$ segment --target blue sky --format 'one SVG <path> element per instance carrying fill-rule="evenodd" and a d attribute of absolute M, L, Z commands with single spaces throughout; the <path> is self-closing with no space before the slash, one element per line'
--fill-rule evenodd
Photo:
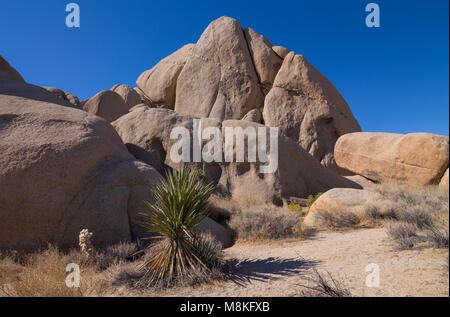
<path fill-rule="evenodd" d="M 223 15 L 238 19 L 244 27 L 250 27 L 264 35 L 276 45 L 281 45 L 303 55 L 331 81 L 346 99 L 364 131 L 379 131 L 400 133 L 427 132 L 449 135 L 449 4 L 447 0 L 418 1 L 394 0 L 345 0 L 250 1 L 242 0 L 213 1 L 89 0 L 48 0 L 42 1 L 20 0 L 0 0 L 0 54 L 14 66 L 28 82 L 43 86 L 54 86 L 75 94 L 82 100 L 117 83 L 134 85 L 139 74 L 150 68 L 160 60 L 186 43 L 195 43 L 203 31 L 211 21 Z M 71 2 L 79 3 L 81 11 L 81 27 L 70 29 L 65 26 L 65 5 Z M 365 6 L 371 2 L 378 3 L 381 9 L 381 28 L 367 28 L 365 24 Z"/>

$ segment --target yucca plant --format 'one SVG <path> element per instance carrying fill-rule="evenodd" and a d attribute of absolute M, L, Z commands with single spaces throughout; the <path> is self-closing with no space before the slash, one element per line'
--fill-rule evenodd
<path fill-rule="evenodd" d="M 214 189 L 211 184 L 205 185 L 197 179 L 199 174 L 185 167 L 166 172 L 166 179 L 153 188 L 154 204 L 146 203 L 147 211 L 141 214 L 142 218 L 141 225 L 152 233 L 156 233 L 160 238 L 164 238 L 159 247 L 144 263 L 142 267 L 145 271 L 145 276 L 151 284 L 170 284 L 177 280 L 182 281 L 188 278 L 193 274 L 197 274 L 208 270 L 207 264 L 199 246 L 202 246 L 204 250 L 209 250 L 203 243 L 198 241 L 199 235 L 194 234 L 193 230 L 207 215 L 209 206 L 208 200 Z"/>

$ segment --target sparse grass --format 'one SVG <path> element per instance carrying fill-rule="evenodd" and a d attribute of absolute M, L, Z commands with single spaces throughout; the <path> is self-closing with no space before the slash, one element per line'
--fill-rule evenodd
<path fill-rule="evenodd" d="M 388 234 L 396 243 L 399 249 L 403 250 L 406 249 L 411 249 L 421 240 L 417 232 L 418 228 L 413 224 L 406 222 L 390 222 L 387 226 L 387 230 Z"/>
<path fill-rule="evenodd" d="M 325 211 L 318 211 L 315 215 L 317 221 L 327 228 L 331 230 L 337 231 L 345 229 L 357 227 L 361 224 L 361 219 L 356 214 L 349 212 L 338 214 L 333 214 L 329 212 Z"/>
<path fill-rule="evenodd" d="M 18 263 L 9 257 L 4 257 L 0 262 L 0 296 L 25 297 L 51 297 L 55 296 L 66 297 L 93 296 L 103 293 L 104 282 L 96 275 L 97 268 L 93 265 L 80 265 L 80 273 L 82 277 L 80 284 L 80 288 L 71 288 L 67 287 L 65 281 L 68 274 L 65 270 L 66 266 L 70 262 L 67 256 L 63 254 L 56 248 L 50 246 L 47 250 L 29 255 L 23 260 L 23 263 Z"/>
<path fill-rule="evenodd" d="M 237 234 L 238 239 L 251 241 L 264 240 L 273 240 L 298 237 L 305 237 L 311 235 L 312 231 L 302 226 L 302 217 L 297 213 L 293 213 L 285 210 L 273 208 L 275 209 L 262 209 L 254 211 L 240 211 L 233 214 L 229 223 L 230 228 Z"/>
<path fill-rule="evenodd" d="M 329 272 L 321 273 L 314 267 L 311 276 L 305 278 L 309 285 L 299 285 L 308 290 L 301 295 L 307 297 L 352 297 L 351 293 L 348 289 L 344 284 L 344 283 L 334 278 Z"/>

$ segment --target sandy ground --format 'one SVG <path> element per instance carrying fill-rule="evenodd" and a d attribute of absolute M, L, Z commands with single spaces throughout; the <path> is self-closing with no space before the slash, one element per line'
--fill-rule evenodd
<path fill-rule="evenodd" d="M 286 241 L 255 244 L 239 243 L 224 251 L 227 259 L 237 259 L 237 276 L 233 280 L 214 285 L 208 285 L 195 288 L 179 288 L 157 293 L 156 296 L 217 296 L 221 297 L 236 296 L 287 296 L 292 297 L 301 295 L 304 289 L 301 285 L 309 285 L 305 279 L 314 267 L 320 272 L 328 271 L 335 279 L 343 283 L 354 296 L 449 296 L 449 278 L 446 266 L 448 254 L 448 250 L 426 248 L 417 250 L 398 251 L 387 236 L 384 229 L 362 229 L 348 232 L 321 232 L 311 239 L 302 241 Z M 371 273 L 365 271 L 367 264 L 376 263 L 380 271 L 380 286 L 370 288 L 366 286 L 366 277 Z"/>

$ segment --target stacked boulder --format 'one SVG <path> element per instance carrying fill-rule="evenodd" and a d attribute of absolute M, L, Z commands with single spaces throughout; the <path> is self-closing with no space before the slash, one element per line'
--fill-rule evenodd
<path fill-rule="evenodd" d="M 112 126 L 106 121 L 77 108 L 70 101 L 79 100 L 74 96 L 56 89 L 43 88 L 26 83 L 16 70 L 0 57 L 0 242 L 0 249 L 34 249 L 44 247 L 50 242 L 63 248 L 77 246 L 79 233 L 84 228 L 94 233 L 93 241 L 96 246 L 104 246 L 149 235 L 138 224 L 138 213 L 144 209 L 143 200 L 151 201 L 151 187 L 162 179 L 160 175 L 152 166 L 133 158 Z M 208 218 L 202 228 L 216 228 L 220 226 Z M 220 232 L 224 245 L 232 239 L 224 235 L 224 230 L 213 229 Z"/>

